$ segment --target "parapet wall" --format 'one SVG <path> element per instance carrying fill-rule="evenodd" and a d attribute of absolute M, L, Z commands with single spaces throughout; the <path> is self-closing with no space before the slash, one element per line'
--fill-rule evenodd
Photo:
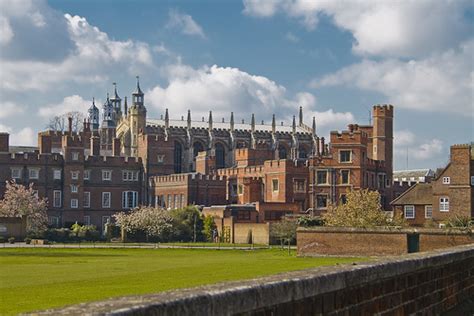
<path fill-rule="evenodd" d="M 251 280 L 218 284 L 214 285 L 150 295 L 121 297 L 100 302 L 87 303 L 38 313 L 34 315 L 100 315 L 104 314 L 117 315 L 232 315 L 240 314 L 251 315 L 273 315 L 364 314 L 405 315 L 417 313 L 425 315 L 436 315 L 448 310 L 465 301 L 474 295 L 474 248 L 469 246 L 462 246 L 446 250 L 427 253 L 407 255 L 368 263 L 312 269 L 292 272 Z"/>

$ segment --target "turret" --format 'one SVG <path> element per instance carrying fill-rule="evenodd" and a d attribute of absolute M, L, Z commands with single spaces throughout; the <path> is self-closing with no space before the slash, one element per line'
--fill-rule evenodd
<path fill-rule="evenodd" d="M 141 90 L 139 82 L 139 76 L 136 76 L 137 80 L 136 90 L 132 93 L 132 98 L 133 98 L 132 102 L 132 106 L 137 107 L 144 107 L 144 95 L 142 91 Z"/>
<path fill-rule="evenodd" d="M 191 129 L 191 123 L 192 125 L 191 116 L 191 112 L 192 111 L 188 110 L 187 119 L 187 128 L 190 129 Z"/>
<path fill-rule="evenodd" d="M 212 111 L 209 112 L 209 117 L 208 121 L 209 125 L 209 130 L 212 131 L 213 127 L 213 122 Z"/>
<path fill-rule="evenodd" d="M 302 126 L 303 124 L 303 110 L 301 105 L 299 108 L 299 126 Z"/>
<path fill-rule="evenodd" d="M 115 111 L 113 105 L 110 100 L 109 95 L 107 92 L 107 97 L 105 103 L 103 104 L 102 111 L 102 125 L 104 125 L 104 122 L 107 121 L 113 121 L 115 126 L 114 117 L 115 119 Z M 107 123 L 107 125 L 110 125 L 110 123 Z"/>
<path fill-rule="evenodd" d="M 118 94 L 117 90 L 117 86 L 115 82 L 113 83 L 114 87 L 114 93 L 110 101 L 113 107 L 114 111 L 114 118 L 116 122 L 120 120 L 122 116 L 121 103 L 121 99 Z"/>
<path fill-rule="evenodd" d="M 251 120 L 251 131 L 254 132 L 255 132 L 255 117 L 254 113 L 252 113 Z"/>
<path fill-rule="evenodd" d="M 295 116 L 293 116 L 292 127 L 292 133 L 295 134 L 296 132 L 296 120 Z"/>
<path fill-rule="evenodd" d="M 139 81 L 139 77 L 137 75 L 137 81 L 136 90 L 132 94 L 132 106 L 128 110 L 128 117 L 131 134 L 131 155 L 137 158 L 138 150 L 138 137 L 139 133 L 144 131 L 146 126 L 146 117 L 147 111 L 144 105 L 144 95 L 140 87 Z"/>
<path fill-rule="evenodd" d="M 99 109 L 96 107 L 95 102 L 95 98 L 93 98 L 93 100 L 92 104 L 88 110 L 88 120 L 91 125 L 92 132 L 97 132 L 99 128 Z"/>
<path fill-rule="evenodd" d="M 234 116 L 233 112 L 231 112 L 230 123 L 230 130 L 233 131 L 234 131 Z"/>

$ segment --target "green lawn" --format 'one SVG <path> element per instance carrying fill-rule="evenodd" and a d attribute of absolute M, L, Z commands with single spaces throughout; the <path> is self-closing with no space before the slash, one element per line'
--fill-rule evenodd
<path fill-rule="evenodd" d="M 67 305 L 88 301 L 98 300 L 116 296 L 149 293 L 232 280 L 251 278 L 285 271 L 296 270 L 325 265 L 353 262 L 361 259 L 349 258 L 298 258 L 294 256 L 288 256 L 287 252 L 277 249 L 258 250 L 254 251 L 228 250 L 174 249 L 90 249 L 6 248 L 0 250 L 0 315 L 17 313 Z"/>

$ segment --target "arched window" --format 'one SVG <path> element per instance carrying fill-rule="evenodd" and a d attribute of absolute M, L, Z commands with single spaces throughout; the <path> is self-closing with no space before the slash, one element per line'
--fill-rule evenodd
<path fill-rule="evenodd" d="M 308 153 L 305 147 L 304 146 L 300 146 L 299 149 L 299 158 L 305 159 L 308 158 Z"/>
<path fill-rule="evenodd" d="M 174 172 L 177 173 L 181 173 L 182 171 L 182 146 L 179 142 L 175 141 L 174 145 Z"/>
<path fill-rule="evenodd" d="M 225 149 L 223 145 L 219 143 L 215 145 L 216 164 L 216 169 L 225 168 Z"/>
<path fill-rule="evenodd" d="M 285 146 L 281 145 L 280 145 L 278 149 L 279 157 L 279 159 L 287 159 L 287 151 Z"/>

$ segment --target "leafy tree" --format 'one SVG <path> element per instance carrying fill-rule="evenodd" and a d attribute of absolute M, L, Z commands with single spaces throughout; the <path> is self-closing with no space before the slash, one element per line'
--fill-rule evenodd
<path fill-rule="evenodd" d="M 34 192 L 32 182 L 28 187 L 18 184 L 14 181 L 7 181 L 6 186 L 6 191 L 2 200 L 0 200 L 0 216 L 5 217 L 14 217 L 27 216 L 27 230 L 29 234 L 39 234 L 45 231 L 47 227 L 47 204 L 46 199 L 40 199 Z"/>
<path fill-rule="evenodd" d="M 347 199 L 345 204 L 341 204 L 337 206 L 329 205 L 328 210 L 322 217 L 326 226 L 337 226 L 362 227 L 364 228 L 380 226 L 402 226 L 407 225 L 400 214 L 392 217 L 386 212 L 382 210 L 380 202 L 380 194 L 376 191 L 371 191 L 367 189 L 361 190 L 352 190 L 347 192 Z"/>
<path fill-rule="evenodd" d="M 169 238 L 176 241 L 200 241 L 204 240 L 203 229 L 203 219 L 199 211 L 195 206 L 189 206 L 179 209 L 174 209 L 170 211 L 170 215 L 172 218 L 172 225 Z"/>
<path fill-rule="evenodd" d="M 131 233 L 139 231 L 143 231 L 146 235 L 147 241 L 149 237 L 155 237 L 157 238 L 162 237 L 163 233 L 172 226 L 172 219 L 167 210 L 150 207 L 141 207 L 133 210 L 129 213 L 121 212 L 113 215 L 118 225 L 122 227 L 126 231 Z"/>
<path fill-rule="evenodd" d="M 280 239 L 282 248 L 285 242 L 286 242 L 288 246 L 288 252 L 290 252 L 290 245 L 292 241 L 296 238 L 296 230 L 298 226 L 298 222 L 296 220 L 285 217 L 278 222 L 274 223 L 270 226 L 270 233 L 272 238 Z"/>
<path fill-rule="evenodd" d="M 217 230 L 217 226 L 216 225 L 213 217 L 211 216 L 206 216 L 205 218 L 204 216 L 203 227 L 204 225 L 203 231 L 202 231 L 207 241 L 214 241 L 213 239 L 214 235 L 214 231 Z"/>

